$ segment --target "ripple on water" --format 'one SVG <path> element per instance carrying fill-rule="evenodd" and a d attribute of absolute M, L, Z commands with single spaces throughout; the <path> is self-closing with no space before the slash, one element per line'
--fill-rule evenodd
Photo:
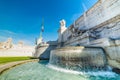
<path fill-rule="evenodd" d="M 108 72 L 102 71 L 104 72 L 99 71 L 101 72 L 90 72 L 84 73 L 86 72 L 80 72 L 67 70 L 60 68 L 59 68 L 49 65 L 48 66 L 46 61 L 43 61 L 39 63 L 37 62 L 31 62 L 18 66 L 15 67 L 7 71 L 0 76 L 0 80 L 120 80 L 120 75 L 116 74 L 112 72 L 106 71 Z"/>

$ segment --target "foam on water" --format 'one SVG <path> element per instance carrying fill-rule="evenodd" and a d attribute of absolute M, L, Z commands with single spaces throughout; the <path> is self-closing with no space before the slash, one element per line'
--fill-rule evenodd
<path fill-rule="evenodd" d="M 92 72 L 88 71 L 90 72 L 79 71 L 75 71 L 62 68 L 59 68 L 59 66 L 57 67 L 50 64 L 46 64 L 48 63 L 45 61 L 40 61 L 42 62 L 37 63 L 39 62 L 32 62 L 20 65 L 21 66 L 17 66 L 5 72 L 1 75 L 0 76 L 0 80 L 120 80 L 120 75 L 114 73 L 109 71 L 102 71 L 94 72 L 90 71 Z"/>
<path fill-rule="evenodd" d="M 112 77 L 110 78 L 117 76 L 117 74 L 111 71 L 95 71 L 97 72 L 91 71 L 86 72 L 80 71 L 76 71 L 63 68 L 55 66 L 55 65 L 48 64 L 47 66 L 46 64 L 47 67 L 61 72 L 69 73 L 74 74 L 86 76 L 85 75 L 97 76 L 106 77 Z"/>
<path fill-rule="evenodd" d="M 71 70 L 66 69 L 62 68 L 49 64 L 45 66 L 47 66 L 47 67 L 61 72 L 70 73 L 75 74 L 79 74 L 81 72 Z M 82 74 L 83 73 L 81 73 L 81 74 Z"/>

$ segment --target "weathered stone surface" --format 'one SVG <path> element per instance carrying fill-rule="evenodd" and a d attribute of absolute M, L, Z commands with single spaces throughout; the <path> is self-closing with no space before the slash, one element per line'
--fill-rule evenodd
<path fill-rule="evenodd" d="M 112 45 L 104 47 L 104 49 L 106 53 L 108 60 L 108 64 L 114 68 L 116 68 L 120 69 L 120 47 L 119 42 L 120 40 L 113 40 L 112 43 L 113 41 Z"/>
<path fill-rule="evenodd" d="M 94 6 L 87 11 L 80 17 L 70 26 L 65 30 L 63 31 L 61 35 L 63 36 L 58 38 L 61 39 L 59 42 L 59 44 L 61 40 L 63 42 L 65 43 L 64 46 L 69 45 L 74 45 L 81 44 L 85 42 L 84 39 L 85 37 L 89 37 L 89 41 L 88 39 L 86 43 L 90 43 L 91 41 L 93 42 L 95 40 L 103 38 L 114 39 L 120 38 L 120 34 L 118 34 L 120 31 L 120 27 L 119 29 L 120 23 L 120 10 L 119 12 L 120 6 L 119 8 L 120 4 L 119 5 L 120 1 L 120 0 L 99 0 Z M 84 40 L 82 40 L 83 38 Z M 60 32 L 59 33 L 60 35 Z"/>
<path fill-rule="evenodd" d="M 117 45 L 120 45 L 120 40 L 115 40 L 115 44 Z"/>
<path fill-rule="evenodd" d="M 60 35 L 62 35 L 61 40 L 62 38 L 61 43 L 64 43 L 63 46 L 93 46 L 100 47 L 104 48 L 106 56 L 108 60 L 108 64 L 116 68 L 119 68 L 120 70 L 120 63 L 119 65 L 120 59 L 120 33 L 119 35 L 120 29 L 120 0 L 98 0 L 98 2 L 91 8 L 87 11 L 81 16 L 71 25 Z M 94 53 L 91 53 L 91 55 L 94 55 Z M 55 51 L 51 52 L 54 53 L 54 52 Z M 60 44 L 60 41 L 59 42 Z M 85 50 L 86 52 L 86 49 Z"/>
<path fill-rule="evenodd" d="M 120 61 L 120 46 L 109 46 L 111 47 L 106 47 L 105 49 L 106 53 L 110 59 L 118 61 Z"/>
<path fill-rule="evenodd" d="M 38 61 L 38 59 L 33 59 L 35 60 L 28 60 L 20 61 L 12 62 L 4 64 L 1 64 L 0 67 L 0 74 L 6 70 L 11 68 L 12 67 L 16 66 L 17 65 L 23 64 L 24 63 L 31 62 Z"/>
<path fill-rule="evenodd" d="M 108 59 L 108 64 L 114 68 L 116 68 L 120 69 L 120 62 L 118 62 L 115 60 Z"/>
<path fill-rule="evenodd" d="M 55 49 L 56 47 L 56 42 L 51 42 L 47 44 L 40 44 L 36 46 L 35 51 L 33 54 L 33 58 L 34 57 L 41 59 L 49 59 L 50 55 L 50 51 Z"/>
<path fill-rule="evenodd" d="M 97 46 L 101 47 L 110 46 L 110 42 L 108 38 L 103 38 L 95 40 L 94 40 L 89 43 L 88 45 L 93 46 Z"/>

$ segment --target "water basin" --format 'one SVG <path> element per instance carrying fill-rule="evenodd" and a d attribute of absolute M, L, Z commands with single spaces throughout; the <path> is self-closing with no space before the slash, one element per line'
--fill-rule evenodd
<path fill-rule="evenodd" d="M 107 71 L 98 71 L 94 72 L 90 71 L 91 72 L 78 71 L 74 71 L 58 67 L 48 64 L 48 61 L 43 61 L 39 62 L 31 62 L 23 64 L 19 66 L 17 66 L 7 71 L 0 75 L 0 80 L 120 80 L 120 75 L 113 73 L 115 72 Z"/>

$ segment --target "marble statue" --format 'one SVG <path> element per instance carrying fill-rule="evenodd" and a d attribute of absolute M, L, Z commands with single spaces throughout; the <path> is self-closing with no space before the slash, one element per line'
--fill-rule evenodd
<path fill-rule="evenodd" d="M 66 23 L 64 19 L 60 21 L 60 25 L 61 27 L 65 27 L 66 25 Z"/>

